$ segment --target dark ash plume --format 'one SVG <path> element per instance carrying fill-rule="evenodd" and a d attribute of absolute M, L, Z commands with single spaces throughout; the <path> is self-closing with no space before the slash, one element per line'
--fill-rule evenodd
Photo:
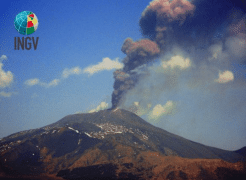
<path fill-rule="evenodd" d="M 188 1 L 184 0 L 175 0 L 171 1 L 167 0 L 153 0 L 146 8 L 143 12 L 139 23 L 142 31 L 142 34 L 151 38 L 155 40 L 159 46 L 163 49 L 165 44 L 164 44 L 167 40 L 167 38 L 171 39 L 175 38 L 171 36 L 173 29 L 172 25 L 176 25 L 181 26 L 184 22 L 186 19 L 186 17 L 192 15 L 195 9 L 195 6 Z"/>
<path fill-rule="evenodd" d="M 242 19 L 242 15 L 246 13 L 246 3 L 241 0 L 229 0 L 225 1 L 221 0 L 194 0 L 190 2 L 185 0 L 175 0 L 171 1 L 167 0 L 153 0 L 146 8 L 143 13 L 139 22 L 143 36 L 148 37 L 159 45 L 162 51 L 174 44 L 178 44 L 184 48 L 187 47 L 194 46 L 197 48 L 206 48 L 212 44 L 225 39 L 232 34 L 228 30 L 228 26 L 238 20 Z"/>
<path fill-rule="evenodd" d="M 123 50 L 121 51 L 127 55 L 123 62 L 124 63 L 124 67 L 123 71 L 126 72 L 127 72 L 136 68 L 150 61 L 160 53 L 160 50 L 157 44 L 154 42 L 148 39 L 143 39 L 137 42 L 133 42 L 133 40 L 129 38 L 127 38 L 124 43 L 121 50 Z"/>
<path fill-rule="evenodd" d="M 139 41 L 135 42 L 130 38 L 127 38 L 123 44 L 121 51 L 127 55 L 123 60 L 124 66 L 123 70 L 116 70 L 114 73 L 114 80 L 115 78 L 114 87 L 114 91 L 112 95 L 112 109 L 117 107 L 121 102 L 123 98 L 127 91 L 133 88 L 138 81 L 141 76 L 141 75 L 136 73 L 134 70 L 138 67 L 151 61 L 155 58 L 157 57 L 160 52 L 160 50 L 158 46 L 155 42 L 148 39 L 143 39 Z"/>
<path fill-rule="evenodd" d="M 161 52 L 164 48 L 165 38 L 168 37 L 164 35 L 163 31 L 166 31 L 168 28 L 165 22 L 179 21 L 181 23 L 185 20 L 186 16 L 193 11 L 194 7 L 189 1 L 183 0 L 174 0 L 170 3 L 169 0 L 153 0 L 150 4 L 144 11 L 140 20 L 140 26 L 142 29 L 144 35 L 149 35 L 156 34 L 150 39 L 143 39 L 139 41 L 135 42 L 130 38 L 127 38 L 123 44 L 121 51 L 127 55 L 123 61 L 124 65 L 123 70 L 114 72 L 114 76 L 115 80 L 114 85 L 114 91 L 112 95 L 112 108 L 116 108 L 121 103 L 123 98 L 127 91 L 133 88 L 137 83 L 142 76 L 142 75 L 136 73 L 134 70 L 142 65 L 146 64 L 159 56 Z"/>
<path fill-rule="evenodd" d="M 134 42 L 131 38 L 127 38 L 123 44 L 121 51 L 126 54 L 126 56 L 123 61 L 125 67 L 121 70 L 114 71 L 114 76 L 115 80 L 114 85 L 114 91 L 112 95 L 112 108 L 115 108 L 123 102 L 125 94 L 136 86 L 143 77 L 142 73 L 137 73 L 142 65 L 147 64 L 166 52 L 170 52 L 174 46 L 178 46 L 185 51 L 192 54 L 196 60 L 195 65 L 203 63 L 211 63 L 209 62 L 203 62 L 209 58 L 200 58 L 198 51 L 205 52 L 205 55 L 208 56 L 210 47 L 214 44 L 225 43 L 229 37 L 233 35 L 246 40 L 245 32 L 245 17 L 246 5 L 240 0 L 230 0 L 226 1 L 220 0 L 195 0 L 191 1 L 185 0 L 152 0 L 143 12 L 139 22 L 143 37 L 147 38 Z M 227 46 L 232 46 L 234 38 L 232 39 Z"/>
<path fill-rule="evenodd" d="M 134 70 L 142 65 L 146 64 L 152 61 L 160 55 L 160 52 L 164 50 L 164 46 L 166 41 L 167 35 L 165 31 L 169 31 L 170 28 L 168 27 L 166 22 L 178 21 L 181 25 L 183 23 L 187 15 L 192 13 L 194 6 L 189 1 L 183 0 L 174 0 L 170 3 L 169 0 L 153 0 L 150 4 L 144 11 L 140 20 L 140 26 L 144 35 L 149 35 L 150 39 L 143 39 L 139 41 L 135 42 L 130 38 L 127 38 L 123 44 L 121 51 L 127 55 L 123 60 L 124 66 L 123 70 L 118 70 L 114 72 L 114 76 L 115 80 L 114 85 L 114 91 L 112 95 L 112 108 L 115 108 L 121 104 L 127 91 L 133 88 L 139 81 L 142 75 L 137 73 Z"/>

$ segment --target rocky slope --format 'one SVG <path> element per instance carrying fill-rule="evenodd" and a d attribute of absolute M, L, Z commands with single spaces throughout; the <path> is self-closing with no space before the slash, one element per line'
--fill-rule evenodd
<path fill-rule="evenodd" d="M 29 130 L 13 134 L 0 140 L 0 177 L 17 178 L 46 179 L 81 179 L 85 178 L 128 179 L 190 179 L 195 178 L 206 179 L 221 179 L 245 175 L 245 158 L 244 149 L 236 151 L 227 151 L 216 148 L 206 146 L 186 139 L 153 126 L 134 114 L 125 110 L 120 109 L 106 110 L 95 113 L 85 114 L 76 114 L 67 116 L 57 122 L 39 129 Z"/>

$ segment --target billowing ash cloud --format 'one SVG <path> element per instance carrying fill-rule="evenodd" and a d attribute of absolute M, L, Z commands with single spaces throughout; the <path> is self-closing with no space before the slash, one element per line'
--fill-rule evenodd
<path fill-rule="evenodd" d="M 124 65 L 123 70 L 118 70 L 114 72 L 114 76 L 115 80 L 114 85 L 114 91 L 112 95 L 112 108 L 118 107 L 124 98 L 125 94 L 137 84 L 139 80 L 143 76 L 135 71 L 140 66 L 152 61 L 160 55 L 160 53 L 164 48 L 164 44 L 165 40 L 163 32 L 167 30 L 166 22 L 171 23 L 169 22 L 176 21 L 182 23 L 185 19 L 188 14 L 192 14 L 194 7 L 189 1 L 183 0 L 175 0 L 171 2 L 167 0 L 153 0 L 150 4 L 144 11 L 141 18 L 140 23 L 141 28 L 144 35 L 150 35 L 155 34 L 154 38 L 150 39 L 144 39 L 134 42 L 131 38 L 127 38 L 123 44 L 121 51 L 127 55 L 123 61 Z"/>
<path fill-rule="evenodd" d="M 123 61 L 125 67 L 121 70 L 116 70 L 114 73 L 114 80 L 115 78 L 114 87 L 114 91 L 112 95 L 112 108 L 116 108 L 121 102 L 123 98 L 127 91 L 133 88 L 137 83 L 138 82 L 141 75 L 136 72 L 135 70 L 142 65 L 147 63 L 151 61 L 159 55 L 160 51 L 159 47 L 158 46 L 155 42 L 148 39 L 143 39 L 139 41 L 135 42 L 130 38 L 127 38 L 123 44 L 121 51 L 127 55 Z"/>
<path fill-rule="evenodd" d="M 114 72 L 114 91 L 112 95 L 112 109 L 122 104 L 124 108 L 135 101 L 143 103 L 154 103 L 150 100 L 164 92 L 176 90 L 180 89 L 180 85 L 185 83 L 189 88 L 202 87 L 209 84 L 210 89 L 212 85 L 221 84 L 226 85 L 238 80 L 232 69 L 232 62 L 242 63 L 246 63 L 246 22 L 245 5 L 239 0 L 231 0 L 227 1 L 217 0 L 196 0 L 192 1 L 184 0 L 152 0 L 142 14 L 139 23 L 142 34 L 145 39 L 134 42 L 131 38 L 127 38 L 124 42 L 121 51 L 127 55 L 123 60 L 124 68 Z M 161 61 L 159 67 L 149 68 L 148 63 L 153 61 L 157 59 Z M 139 97 L 139 99 L 131 97 Z"/>
<path fill-rule="evenodd" d="M 179 26 L 183 24 L 186 19 L 187 16 L 191 16 L 193 14 L 195 7 L 192 3 L 186 0 L 175 0 L 171 1 L 167 0 L 153 0 L 147 7 L 142 14 L 140 21 L 140 25 L 143 35 L 146 35 L 155 40 L 162 49 L 166 43 L 168 39 L 172 39 L 171 34 L 173 30 L 173 25 L 177 25 Z"/>
<path fill-rule="evenodd" d="M 160 53 L 160 50 L 157 44 L 154 42 L 148 39 L 143 39 L 139 41 L 135 42 L 133 42 L 133 40 L 129 38 L 127 38 L 124 43 L 121 50 L 128 56 L 123 60 L 124 64 L 124 71 L 126 71 L 126 72 L 134 69 L 150 61 Z"/>
<path fill-rule="evenodd" d="M 169 48 L 172 44 L 177 44 L 188 47 L 187 44 L 202 48 L 209 46 L 214 43 L 223 39 L 233 34 L 242 34 L 243 29 L 245 29 L 245 19 L 243 9 L 246 9 L 246 5 L 240 0 L 230 0 L 226 1 L 218 0 L 196 0 L 192 1 L 180 0 L 175 0 L 171 1 L 167 0 L 153 0 L 146 8 L 143 13 L 139 22 L 141 29 L 143 35 L 151 39 L 156 41 L 159 46 L 163 49 Z"/>

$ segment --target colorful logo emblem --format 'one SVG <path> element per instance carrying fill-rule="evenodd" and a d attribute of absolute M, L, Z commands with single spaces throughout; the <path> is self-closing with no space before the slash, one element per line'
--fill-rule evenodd
<path fill-rule="evenodd" d="M 20 34 L 27 35 L 34 33 L 37 29 L 38 25 L 38 19 L 36 15 L 33 12 L 29 11 L 23 11 L 17 15 L 14 22 L 15 28 Z"/>

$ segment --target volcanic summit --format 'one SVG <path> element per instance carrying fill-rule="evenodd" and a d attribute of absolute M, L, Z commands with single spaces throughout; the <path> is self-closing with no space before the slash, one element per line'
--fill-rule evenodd
<path fill-rule="evenodd" d="M 95 113 L 75 114 L 67 116 L 57 122 L 41 128 L 24 131 L 16 133 L 4 138 L 0 142 L 0 152 L 1 172 L 0 177 L 12 179 L 85 179 L 171 179 L 189 179 L 202 177 L 218 179 L 223 176 L 225 172 L 230 176 L 234 178 L 245 174 L 245 157 L 241 151 L 228 151 L 203 145 L 189 140 L 168 132 L 162 129 L 155 127 L 133 113 L 126 110 L 116 108 L 113 110 L 103 110 Z"/>

